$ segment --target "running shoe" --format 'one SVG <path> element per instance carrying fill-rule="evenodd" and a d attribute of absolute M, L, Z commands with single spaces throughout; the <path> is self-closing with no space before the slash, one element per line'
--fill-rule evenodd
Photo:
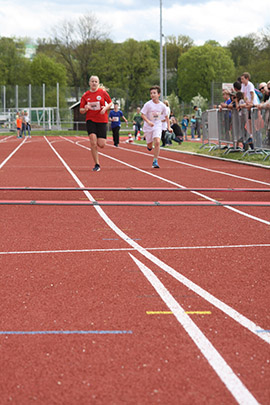
<path fill-rule="evenodd" d="M 152 166 L 152 168 L 159 168 L 159 167 L 157 159 L 154 159 Z"/>
<path fill-rule="evenodd" d="M 92 170 L 96 172 L 99 171 L 100 171 L 100 165 L 98 164 L 96 164 L 94 168 Z"/>

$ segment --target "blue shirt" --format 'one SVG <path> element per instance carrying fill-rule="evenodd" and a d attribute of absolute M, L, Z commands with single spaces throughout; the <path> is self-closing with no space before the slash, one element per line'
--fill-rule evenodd
<path fill-rule="evenodd" d="M 188 123 L 187 119 L 183 119 L 181 122 L 182 129 L 184 130 L 188 127 Z"/>
<path fill-rule="evenodd" d="M 109 118 L 111 118 L 111 127 L 114 128 L 118 126 L 120 127 L 121 126 L 121 122 L 120 119 L 123 115 L 123 112 L 120 110 L 117 111 L 111 110 L 109 114 Z"/>

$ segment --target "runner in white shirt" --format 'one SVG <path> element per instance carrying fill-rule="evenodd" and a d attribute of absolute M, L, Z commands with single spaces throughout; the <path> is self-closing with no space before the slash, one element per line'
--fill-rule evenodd
<path fill-rule="evenodd" d="M 152 86 L 150 89 L 150 94 L 151 100 L 146 103 L 143 107 L 141 111 L 141 115 L 144 121 L 143 129 L 147 144 L 147 150 L 151 151 L 154 143 L 154 158 L 152 168 L 159 168 L 158 162 L 158 158 L 160 150 L 160 142 L 162 131 L 162 120 L 166 120 L 168 131 L 172 132 L 170 125 L 169 118 L 167 114 L 166 107 L 159 99 L 161 91 L 159 86 Z"/>

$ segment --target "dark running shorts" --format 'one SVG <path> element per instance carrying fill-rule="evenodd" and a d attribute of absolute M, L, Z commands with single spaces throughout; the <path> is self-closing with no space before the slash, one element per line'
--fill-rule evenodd
<path fill-rule="evenodd" d="M 106 139 L 107 131 L 107 123 L 97 123 L 90 120 L 87 120 L 86 122 L 86 126 L 88 135 L 89 135 L 92 133 L 96 134 L 97 138 L 102 138 Z"/>

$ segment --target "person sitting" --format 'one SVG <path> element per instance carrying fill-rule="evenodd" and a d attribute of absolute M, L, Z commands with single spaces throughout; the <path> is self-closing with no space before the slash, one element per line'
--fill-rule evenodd
<path fill-rule="evenodd" d="M 180 144 L 183 142 L 183 133 L 180 126 L 179 125 L 177 120 L 173 115 L 171 118 L 171 127 L 173 131 L 173 133 L 166 136 L 166 142 L 172 144 L 171 141 L 172 140 Z"/>

